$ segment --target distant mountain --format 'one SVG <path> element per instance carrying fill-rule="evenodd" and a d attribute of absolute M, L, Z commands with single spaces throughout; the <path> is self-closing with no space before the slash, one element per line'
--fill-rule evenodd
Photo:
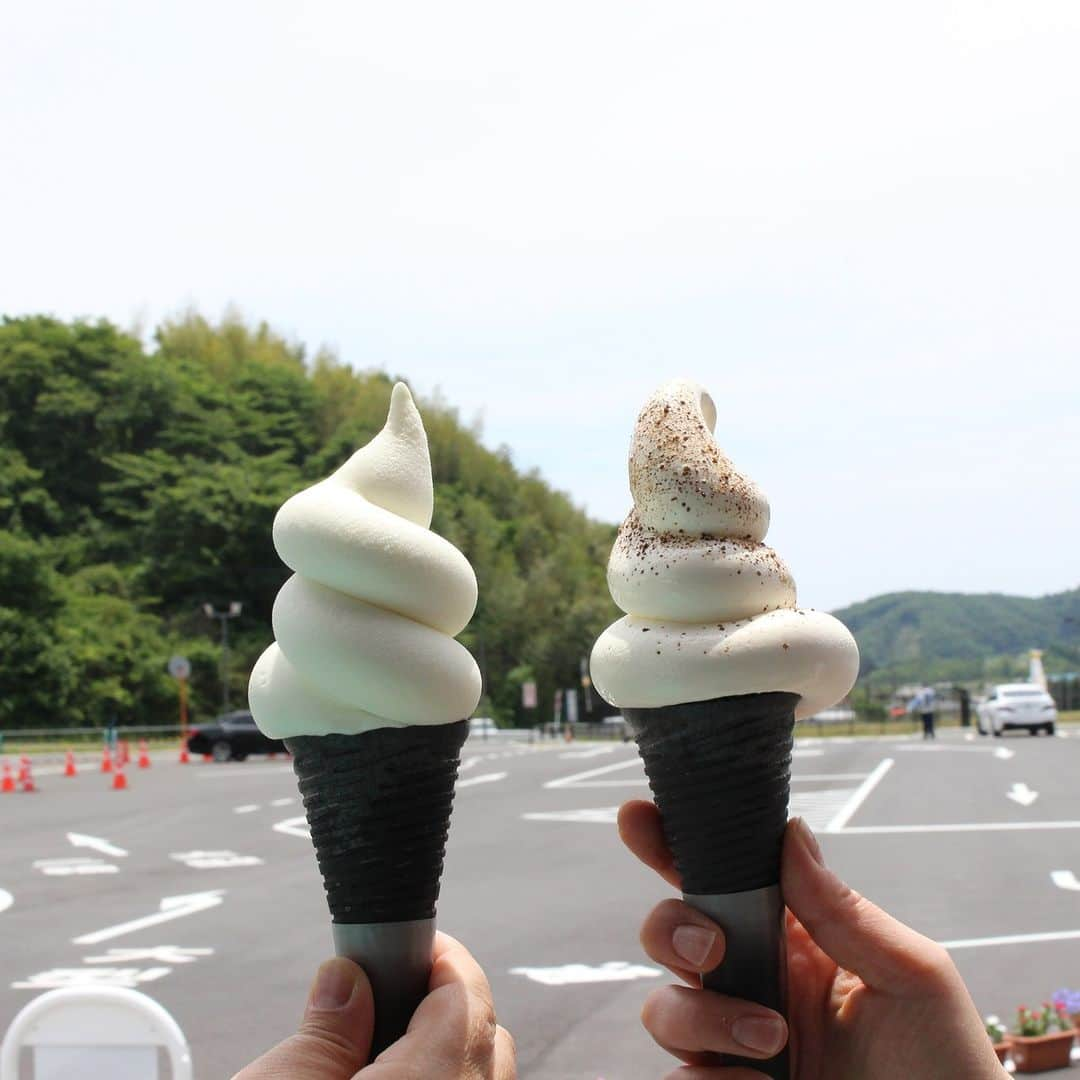
<path fill-rule="evenodd" d="M 861 677 L 876 685 L 917 680 L 943 680 L 990 681 L 1026 674 L 1029 649 L 1042 648 L 1047 672 L 1080 671 L 1080 589 L 1035 598 L 990 594 L 904 592 L 881 595 L 834 612 L 851 630 L 858 642 L 862 659 Z"/>

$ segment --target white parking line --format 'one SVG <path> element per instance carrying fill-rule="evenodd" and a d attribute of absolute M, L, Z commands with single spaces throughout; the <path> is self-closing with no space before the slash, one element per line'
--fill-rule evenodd
<path fill-rule="evenodd" d="M 865 779 L 867 774 L 863 773 L 834 773 L 830 774 L 793 774 L 791 777 L 791 782 L 823 782 L 839 780 L 861 780 Z"/>
<path fill-rule="evenodd" d="M 837 832 L 843 830 L 847 823 L 894 764 L 894 759 L 886 758 L 869 774 L 860 786 L 856 789 L 847 803 L 826 826 L 825 832 Z"/>
<path fill-rule="evenodd" d="M 916 833 L 956 833 L 961 832 L 1045 830 L 1080 829 L 1080 821 L 1038 821 L 1036 822 L 1016 822 L 892 825 L 846 827 L 832 831 L 839 835 L 868 835 Z"/>
<path fill-rule="evenodd" d="M 939 942 L 943 947 L 949 950 L 990 946 L 999 946 L 1021 944 L 1028 944 L 1066 940 L 1080 939 L 1080 930 L 1012 935 L 997 937 L 978 938 Z"/>
<path fill-rule="evenodd" d="M 546 789 L 557 789 L 571 787 L 618 786 L 639 785 L 646 782 L 644 777 L 628 780 L 585 783 L 595 777 L 634 767 L 643 767 L 640 758 L 636 756 L 630 759 L 577 773 L 546 782 L 543 786 Z"/>
<path fill-rule="evenodd" d="M 273 773 L 293 772 L 292 764 L 277 766 L 261 766 L 213 767 L 196 770 L 195 774 L 197 779 L 201 780 L 210 779 L 220 779 L 242 777 L 261 777 Z"/>
<path fill-rule="evenodd" d="M 283 797 L 271 801 L 270 805 L 273 807 L 278 807 L 292 804 L 297 800 L 293 797 Z"/>
<path fill-rule="evenodd" d="M 260 808 L 258 804 L 248 804 L 240 806 L 234 808 L 234 813 L 239 814 L 247 814 L 256 811 Z"/>
<path fill-rule="evenodd" d="M 458 781 L 456 785 L 458 789 L 474 785 L 495 782 L 505 779 L 509 773 L 503 772 L 486 774 Z"/>

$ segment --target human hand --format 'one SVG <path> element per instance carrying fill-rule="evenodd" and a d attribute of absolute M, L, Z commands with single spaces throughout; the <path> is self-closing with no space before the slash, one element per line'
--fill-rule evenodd
<path fill-rule="evenodd" d="M 651 992 L 642 1009 L 642 1021 L 655 1041 L 688 1064 L 672 1073 L 669 1080 L 749 1080 L 762 1074 L 747 1067 L 723 1067 L 719 1053 L 766 1059 L 779 1052 L 790 1034 L 794 1080 L 957 1080 L 999 1080 L 1008 1076 L 994 1054 L 977 1011 L 947 950 L 896 920 L 844 884 L 825 866 L 816 839 L 801 818 L 788 824 L 783 847 L 781 884 L 787 908 L 788 1020 L 759 1005 L 700 990 L 700 975 L 722 963 L 725 936 L 718 925 L 680 900 L 664 900 L 651 911 L 641 928 L 641 942 L 649 956 L 695 988 L 670 986 Z M 634 800 L 621 807 L 618 822 L 621 837 L 631 852 L 677 889 L 681 883 L 654 804 Z"/>
<path fill-rule="evenodd" d="M 429 991 L 414 1013 L 406 1034 L 367 1065 L 372 1038 L 375 1007 L 369 982 L 361 967 L 342 957 L 323 962 L 313 983 L 299 1031 L 241 1070 L 233 1080 L 413 1080 L 419 1076 L 442 1080 L 512 1080 L 516 1075 L 514 1042 L 506 1030 L 496 1024 L 490 987 L 484 972 L 464 946 L 446 934 L 436 934 Z"/>

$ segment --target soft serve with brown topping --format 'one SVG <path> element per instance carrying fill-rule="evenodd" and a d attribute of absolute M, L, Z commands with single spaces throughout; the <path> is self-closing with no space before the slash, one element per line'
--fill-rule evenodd
<path fill-rule="evenodd" d="M 844 625 L 825 613 L 796 608 L 796 585 L 781 558 L 762 542 L 769 526 L 769 506 L 760 488 L 737 471 L 712 438 L 717 414 L 712 399 L 698 384 L 679 379 L 660 386 L 639 414 L 631 447 L 629 471 L 634 507 L 621 527 L 608 564 L 608 584 L 615 602 L 627 615 L 605 630 L 593 649 L 590 672 L 598 693 L 616 707 L 651 708 L 742 694 L 783 691 L 800 694 L 796 718 L 806 718 L 841 700 L 854 684 L 859 664 L 857 645 Z"/>

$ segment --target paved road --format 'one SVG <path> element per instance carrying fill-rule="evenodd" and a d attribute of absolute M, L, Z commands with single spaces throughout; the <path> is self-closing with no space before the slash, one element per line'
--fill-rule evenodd
<path fill-rule="evenodd" d="M 0 796 L 4 849 L 0 879 L 0 1031 L 37 989 L 88 977 L 136 984 L 172 1010 L 191 1041 L 199 1078 L 225 1077 L 292 1029 L 313 970 L 330 948 L 326 912 L 289 765 L 281 760 L 182 767 L 159 757 L 150 771 L 132 770 L 128 792 L 111 792 L 104 777 L 86 768 L 76 780 L 47 774 L 38 794 Z M 468 942 L 491 976 L 501 1020 L 516 1034 L 522 1076 L 542 1080 L 652 1080 L 671 1069 L 671 1059 L 654 1047 L 636 1020 L 644 996 L 663 980 L 636 944 L 638 921 L 667 889 L 622 851 L 611 823 L 618 802 L 647 791 L 633 745 L 529 748 L 470 743 L 466 746 L 440 906 L 440 924 Z M 797 746 L 792 808 L 817 828 L 828 858 L 852 884 L 924 932 L 949 944 L 981 1010 L 1006 1016 L 1021 1001 L 1032 1005 L 1080 974 L 1080 738 L 970 739 L 951 731 L 931 747 L 908 740 L 806 740 Z M 1046 940 L 1002 942 L 1015 935 L 1047 935 Z M 603 981 L 550 983 L 573 976 Z"/>

